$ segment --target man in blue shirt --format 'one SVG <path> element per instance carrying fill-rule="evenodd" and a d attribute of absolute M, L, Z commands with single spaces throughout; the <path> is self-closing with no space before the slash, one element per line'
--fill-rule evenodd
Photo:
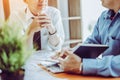
<path fill-rule="evenodd" d="M 66 58 L 62 59 L 64 58 L 59 57 L 60 65 L 61 68 L 66 72 L 81 74 L 86 75 L 97 75 L 106 76 L 119 77 L 120 75 L 120 0 L 101 0 L 103 6 L 109 9 L 109 10 L 104 11 L 99 18 L 94 28 L 94 30 L 91 36 L 87 38 L 85 42 L 83 43 L 98 44 L 105 44 L 109 46 L 109 48 L 103 53 L 103 57 L 101 59 L 97 58 L 97 59 L 84 58 L 82 59 L 74 54 L 70 51 L 68 50 L 64 50 L 64 51 L 60 56 L 66 55 Z"/>

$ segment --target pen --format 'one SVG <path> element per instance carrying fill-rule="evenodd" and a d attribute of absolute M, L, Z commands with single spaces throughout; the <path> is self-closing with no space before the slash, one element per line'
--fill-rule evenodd
<path fill-rule="evenodd" d="M 43 61 L 50 62 L 59 63 L 59 61 L 57 60 L 46 59 L 42 59 L 39 61 Z"/>

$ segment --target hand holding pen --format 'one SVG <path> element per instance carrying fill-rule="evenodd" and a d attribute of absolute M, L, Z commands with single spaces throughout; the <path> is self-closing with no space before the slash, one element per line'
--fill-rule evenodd
<path fill-rule="evenodd" d="M 81 72 L 81 67 L 80 67 L 82 64 L 82 59 L 76 55 L 70 50 L 66 49 L 62 50 L 64 51 L 60 51 L 62 52 L 58 54 L 60 55 L 56 58 L 59 62 L 60 69 L 61 68 L 65 71 L 63 72 L 72 73 L 80 74 Z"/>

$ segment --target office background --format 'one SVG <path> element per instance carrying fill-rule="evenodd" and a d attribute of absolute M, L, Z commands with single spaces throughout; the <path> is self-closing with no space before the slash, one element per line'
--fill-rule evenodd
<path fill-rule="evenodd" d="M 98 17 L 103 10 L 105 10 L 100 3 L 100 0 L 49 0 L 49 4 L 58 8 L 61 12 L 62 17 L 63 21 L 64 28 L 66 39 L 65 38 L 66 42 L 68 40 L 76 40 L 76 42 L 80 42 L 85 40 L 87 36 L 89 36 L 90 35 L 92 31 L 96 21 L 97 21 Z M 23 0 L 9 0 L 10 8 L 10 12 L 14 11 L 18 11 L 25 8 L 25 2 L 24 4 Z M 3 0 L 0 0 L 0 19 L 3 20 L 4 20 L 4 13 L 3 4 Z"/>

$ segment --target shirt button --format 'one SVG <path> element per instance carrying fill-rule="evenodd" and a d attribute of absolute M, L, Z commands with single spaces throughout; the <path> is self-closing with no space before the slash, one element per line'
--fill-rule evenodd
<path fill-rule="evenodd" d="M 109 43 L 109 37 L 106 42 L 108 45 Z"/>

